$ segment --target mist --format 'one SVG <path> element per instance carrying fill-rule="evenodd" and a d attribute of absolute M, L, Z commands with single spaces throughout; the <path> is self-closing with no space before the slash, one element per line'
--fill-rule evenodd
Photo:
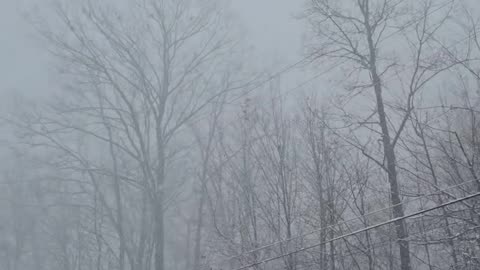
<path fill-rule="evenodd" d="M 5 0 L 0 3 L 0 188 L 0 270 L 274 270 L 387 269 L 391 270 L 480 269 L 480 87 L 480 3 L 472 0 L 296 0 L 108 0 L 102 1 L 80 0 Z"/>

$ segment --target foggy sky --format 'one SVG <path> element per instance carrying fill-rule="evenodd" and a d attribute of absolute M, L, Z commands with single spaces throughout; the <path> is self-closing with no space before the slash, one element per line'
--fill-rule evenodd
<path fill-rule="evenodd" d="M 45 0 L 0 0 L 0 97 L 2 103 L 8 100 L 7 93 L 18 92 L 30 97 L 43 97 L 53 89 L 58 88 L 55 83 L 51 57 L 39 41 L 35 39 L 35 33 L 31 26 L 24 17 L 24 12 L 33 12 L 38 4 L 46 5 L 51 1 Z M 246 32 L 245 41 L 254 51 L 255 56 L 262 56 L 262 62 L 267 63 L 273 62 L 278 63 L 285 63 L 294 61 L 300 57 L 301 37 L 303 23 L 293 17 L 300 12 L 303 1 L 281 0 L 231 0 L 231 6 L 234 12 L 238 14 L 239 20 Z"/>
<path fill-rule="evenodd" d="M 53 1 L 49 0 L 0 0 L 0 114 L 5 115 L 15 107 L 15 97 L 20 96 L 35 101 L 42 100 L 48 102 L 52 93 L 60 88 L 59 78 L 55 71 L 55 64 L 54 59 L 47 50 L 46 44 L 40 40 L 31 23 L 25 17 L 30 14 L 34 14 L 37 6 L 48 9 L 47 5 Z M 301 10 L 303 1 L 281 0 L 229 0 L 231 4 L 232 12 L 239 17 L 234 18 L 234 23 L 238 23 L 244 34 L 243 44 L 250 48 L 253 59 L 259 63 L 248 63 L 254 65 L 262 65 L 273 72 L 301 58 L 301 37 L 304 30 L 304 22 L 294 18 Z M 0 125 L 0 159 L 10 156 L 9 146 L 10 130 L 4 125 Z M 292 70 L 281 82 L 287 88 L 297 84 L 303 79 L 298 71 Z"/>

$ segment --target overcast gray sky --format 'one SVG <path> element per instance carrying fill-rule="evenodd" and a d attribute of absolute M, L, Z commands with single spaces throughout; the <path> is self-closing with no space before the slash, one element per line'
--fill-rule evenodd
<path fill-rule="evenodd" d="M 5 103 L 7 92 L 20 92 L 32 97 L 44 96 L 51 89 L 57 87 L 53 78 L 50 57 L 46 51 L 34 38 L 34 33 L 31 26 L 24 19 L 22 13 L 26 11 L 31 12 L 35 4 L 46 4 L 51 1 L 27 0 L 0 0 L 0 96 Z M 303 23 L 293 18 L 301 9 L 303 1 L 281 0 L 231 0 L 233 9 L 239 16 L 239 20 L 243 23 L 246 30 L 247 43 L 254 48 L 256 57 L 262 55 L 262 63 L 286 63 L 295 61 L 300 57 L 301 37 Z"/>
<path fill-rule="evenodd" d="M 31 94 L 37 94 L 45 89 L 49 87 L 47 70 L 48 54 L 40 48 L 39 44 L 34 40 L 32 28 L 23 18 L 21 14 L 22 6 L 28 6 L 26 1 L 8 0 L 0 0 L 0 78 L 0 93 L 3 97 L 9 91 L 18 91 L 27 92 Z M 30 0 L 30 4 L 35 2 Z"/>

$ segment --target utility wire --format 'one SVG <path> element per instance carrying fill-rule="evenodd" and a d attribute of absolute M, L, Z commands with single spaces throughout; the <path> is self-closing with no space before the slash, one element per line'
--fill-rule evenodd
<path fill-rule="evenodd" d="M 436 191 L 438 192 L 426 194 L 404 202 L 386 207 L 373 211 L 363 215 L 357 216 L 353 218 L 345 220 L 339 223 L 321 228 L 299 235 L 289 238 L 278 241 L 262 246 L 222 260 L 223 261 L 230 261 L 255 252 L 265 249 L 297 239 L 317 233 L 329 229 L 346 224 L 350 222 L 371 216 L 393 208 L 400 205 L 404 204 L 408 204 L 419 200 L 425 198 L 433 196 L 442 195 L 448 190 L 452 189 L 471 183 L 476 182 L 476 180 L 473 180 L 465 182 L 456 185 L 450 186 L 447 188 Z"/>
<path fill-rule="evenodd" d="M 392 242 L 395 239 L 389 239 L 391 240 L 381 241 L 375 242 L 370 244 L 370 247 L 363 249 L 356 247 L 353 248 L 359 250 L 357 251 L 349 252 L 344 254 L 338 253 L 334 253 L 333 255 L 337 259 L 341 259 L 357 255 L 361 255 L 371 251 L 377 248 L 382 247 Z M 429 233 L 442 230 L 450 227 L 458 225 L 462 225 L 464 223 L 460 223 L 449 223 L 448 225 L 441 227 L 432 228 L 414 233 L 411 234 L 406 238 L 401 239 L 404 241 L 408 241 L 415 240 L 414 236 L 425 235 L 425 236 Z M 471 231 L 480 227 L 480 226 L 472 226 L 465 230 L 467 231 Z M 303 269 L 314 265 L 317 263 L 313 263 L 315 264 L 305 266 L 301 266 L 296 269 Z M 457 234 L 448 239 L 454 239 L 461 236 L 461 234 Z M 319 252 L 323 254 L 330 255 L 328 252 Z M 413 244 L 418 246 L 423 245 L 422 243 L 418 244 Z M 470 210 L 468 209 L 463 209 L 463 211 Z"/>
<path fill-rule="evenodd" d="M 327 241 L 325 241 L 312 245 L 290 252 L 277 256 L 273 257 L 251 264 L 234 269 L 237 270 L 241 270 L 250 268 L 259 265 L 288 256 L 310 249 L 336 241 L 356 234 L 374 229 L 383 226 L 416 216 L 438 209 L 467 200 L 480 196 L 480 193 L 476 193 L 471 195 L 464 197 L 445 203 L 439 205 L 428 209 L 423 210 L 400 217 L 388 220 L 388 221 L 377 224 L 346 234 L 333 238 Z"/>
<path fill-rule="evenodd" d="M 308 55 L 293 63 L 289 64 L 285 66 L 281 69 L 269 76 L 264 80 L 260 82 L 252 88 L 248 90 L 239 97 L 235 98 L 232 102 L 239 99 L 247 94 L 256 90 L 275 79 L 275 78 L 279 77 L 283 74 L 288 72 L 313 57 L 315 55 Z M 452 1 L 447 1 L 441 5 L 437 8 L 431 11 L 424 15 L 420 18 L 416 20 L 411 21 L 397 30 L 385 36 L 382 40 L 385 40 L 401 32 L 424 19 L 449 5 Z M 295 90 L 314 80 L 327 72 L 322 72 L 303 82 L 298 85 L 290 90 L 289 91 Z"/>
<path fill-rule="evenodd" d="M 238 255 L 227 258 L 221 261 L 229 261 L 243 256 L 258 251 L 286 242 L 318 232 L 329 228 L 333 226 L 329 226 L 300 235 L 279 241 L 257 248 L 248 251 Z M 248 90 L 247 94 L 259 88 L 285 73 L 293 69 L 313 56 L 309 56 L 305 57 L 294 63 L 290 64 L 273 74 L 253 88 Z M 425 197 L 444 194 L 445 191 L 471 182 L 475 182 L 475 180 L 466 182 L 453 186 L 433 194 L 424 195 L 416 198 L 410 201 L 404 202 L 381 209 L 356 218 L 347 220 L 334 226 L 342 225 L 348 222 L 356 220 L 362 217 L 366 217 L 392 208 L 399 205 L 412 202 Z M 392 36 L 399 33 L 407 28 L 433 14 L 449 5 L 452 1 L 447 1 L 435 9 L 427 13 L 417 20 L 413 20 L 395 31 L 386 36 L 383 40 L 387 39 Z M 329 69 L 318 74 L 288 90 L 287 93 L 298 89 L 311 82 L 330 71 L 330 67 Z M 469 39 L 470 36 L 467 37 L 453 44 L 449 47 L 455 46 Z"/>

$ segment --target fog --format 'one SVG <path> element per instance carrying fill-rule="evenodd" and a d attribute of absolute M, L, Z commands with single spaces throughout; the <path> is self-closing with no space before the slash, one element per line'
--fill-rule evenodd
<path fill-rule="evenodd" d="M 339 269 L 480 269 L 480 124 L 478 120 L 480 111 L 480 4 L 474 0 L 115 0 L 4 0 L 0 2 L 0 254 L 0 270 L 200 270 L 283 269 L 288 270 Z"/>

